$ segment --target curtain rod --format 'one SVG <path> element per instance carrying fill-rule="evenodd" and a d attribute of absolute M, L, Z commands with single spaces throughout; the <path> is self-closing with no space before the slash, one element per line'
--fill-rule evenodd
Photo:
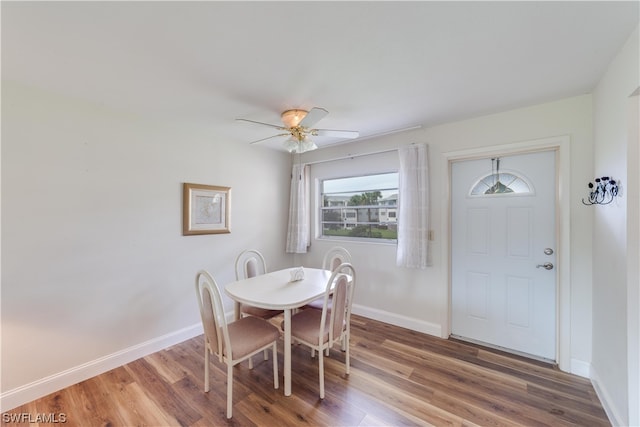
<path fill-rule="evenodd" d="M 335 161 L 348 159 L 352 159 L 358 157 L 381 154 L 398 150 L 398 148 L 394 148 L 392 149 L 388 149 L 371 152 L 364 153 L 360 154 L 348 154 L 344 156 L 330 159 L 319 160 L 315 161 L 307 162 L 302 163 L 310 165 L 317 164 Z M 395 130 L 390 131 L 369 136 L 363 138 L 359 138 L 358 141 L 369 139 L 381 136 L 393 134 L 417 129 L 423 127 L 420 125 L 407 128 Z M 415 145 L 412 142 L 411 145 Z"/>
<path fill-rule="evenodd" d="M 359 157 L 363 157 L 373 155 L 381 154 L 389 152 L 397 151 L 399 148 L 392 148 L 394 149 L 389 149 L 371 152 L 359 154 L 348 154 L 344 156 L 340 157 L 333 158 L 307 162 L 301 162 L 304 164 L 311 165 L 342 160 L 351 159 Z"/>

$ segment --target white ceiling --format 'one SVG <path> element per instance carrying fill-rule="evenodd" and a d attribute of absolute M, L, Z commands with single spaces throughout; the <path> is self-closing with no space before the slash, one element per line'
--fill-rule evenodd
<path fill-rule="evenodd" d="M 272 129 L 233 120 L 240 117 L 280 125 L 279 113 L 287 108 L 325 107 L 331 113 L 316 126 L 323 128 L 358 130 L 363 137 L 418 125 L 427 126 L 592 92 L 607 66 L 640 21 L 638 2 L 238 2 L 2 2 L 2 77 L 146 117 L 210 126 L 217 137 L 241 144 L 275 134 Z M 266 145 L 280 148 L 279 141 Z"/>

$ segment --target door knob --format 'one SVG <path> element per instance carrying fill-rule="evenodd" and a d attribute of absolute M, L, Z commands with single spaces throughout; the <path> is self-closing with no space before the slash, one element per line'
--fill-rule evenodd
<path fill-rule="evenodd" d="M 543 264 L 539 264 L 535 267 L 538 268 L 542 268 L 540 267 L 547 269 L 545 270 L 550 270 L 554 267 L 552 263 L 548 262 L 547 262 Z"/>

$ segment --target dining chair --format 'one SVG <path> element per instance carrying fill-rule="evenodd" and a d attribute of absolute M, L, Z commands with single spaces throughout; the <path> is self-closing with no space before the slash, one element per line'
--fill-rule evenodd
<path fill-rule="evenodd" d="M 240 253 L 237 257 L 235 263 L 236 280 L 240 280 L 264 274 L 267 272 L 265 257 L 258 251 L 251 248 Z M 241 316 L 249 315 L 265 319 L 269 319 L 282 313 L 282 311 L 265 309 L 244 304 L 240 304 L 240 310 Z"/>
<path fill-rule="evenodd" d="M 339 266 L 344 263 L 352 263 L 351 254 L 343 247 L 337 246 L 328 250 L 325 254 L 323 260 L 323 269 L 333 271 Z"/>
<path fill-rule="evenodd" d="M 337 246 L 328 250 L 325 254 L 323 260 L 322 268 L 334 272 L 338 266 L 344 263 L 352 264 L 351 255 L 344 247 Z M 322 310 L 324 301 L 321 297 L 307 304 L 304 308 L 313 308 L 318 310 Z M 331 306 L 331 299 L 329 302 L 329 306 Z"/>
<path fill-rule="evenodd" d="M 311 348 L 314 354 L 317 350 L 319 365 L 319 378 L 320 398 L 324 400 L 324 356 L 323 351 L 331 348 L 335 343 L 340 342 L 345 353 L 345 360 L 346 374 L 350 374 L 350 320 L 354 289 L 356 282 L 356 273 L 351 263 L 342 263 L 331 275 L 327 283 L 323 300 L 323 310 L 306 309 L 294 314 L 291 319 L 291 335 L 294 340 Z M 328 307 L 331 295 L 333 300 L 332 307 Z"/>
<path fill-rule="evenodd" d="M 280 335 L 279 329 L 267 321 L 253 316 L 248 316 L 227 324 L 219 288 L 212 276 L 206 270 L 200 270 L 196 276 L 195 285 L 204 332 L 205 344 L 205 380 L 204 391 L 208 392 L 210 388 L 209 373 L 210 355 L 217 355 L 220 362 L 227 364 L 227 418 L 232 418 L 233 367 L 243 361 L 249 359 L 256 354 L 271 348 L 273 353 L 273 363 L 274 389 L 278 388 L 277 342 Z"/>

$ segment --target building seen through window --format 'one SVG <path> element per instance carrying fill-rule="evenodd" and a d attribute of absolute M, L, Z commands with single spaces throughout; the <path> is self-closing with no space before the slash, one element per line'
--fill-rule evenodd
<path fill-rule="evenodd" d="M 320 214 L 321 236 L 326 237 L 339 237 L 343 238 L 397 240 L 397 220 L 398 176 L 397 172 L 381 174 L 324 180 L 321 184 L 321 210 Z"/>

